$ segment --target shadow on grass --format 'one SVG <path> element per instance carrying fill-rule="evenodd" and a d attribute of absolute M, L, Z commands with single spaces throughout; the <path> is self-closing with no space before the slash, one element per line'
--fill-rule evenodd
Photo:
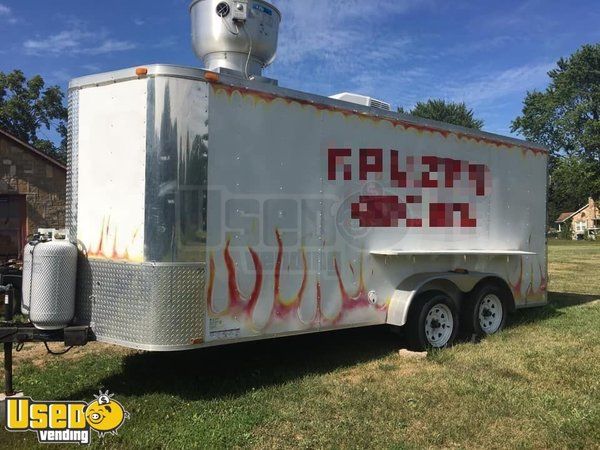
<path fill-rule="evenodd" d="M 249 391 L 282 384 L 308 376 L 326 373 L 383 357 L 401 348 L 403 340 L 386 328 L 380 326 L 266 340 L 191 351 L 168 353 L 141 353 L 125 357 L 121 371 L 103 380 L 103 386 L 122 395 L 137 395 L 164 393 L 188 400 L 211 399 L 243 395 Z M 87 389 L 85 392 L 74 393 L 71 398 L 76 399 L 89 394 Z"/>
<path fill-rule="evenodd" d="M 103 380 L 103 388 L 108 388 L 122 395 L 136 395 L 163 393 L 176 396 L 186 400 L 213 399 L 242 395 L 249 391 L 282 384 L 310 376 L 326 373 L 384 357 L 405 346 L 405 340 L 385 327 L 381 326 L 275 339 L 176 353 L 141 353 L 125 357 L 121 371 Z M 550 292 L 549 304 L 543 307 L 520 311 L 511 317 L 509 327 L 543 321 L 563 314 L 562 309 L 596 300 L 598 296 Z M 78 399 L 89 395 L 89 390 L 73 394 L 72 399 Z"/>
<path fill-rule="evenodd" d="M 576 306 L 592 302 L 600 299 L 600 293 L 595 295 L 585 294 L 566 293 L 560 292 L 550 292 L 548 297 L 550 305 L 560 309 Z"/>
<path fill-rule="evenodd" d="M 529 323 L 539 322 L 545 320 L 564 314 L 563 309 L 592 302 L 600 299 L 600 294 L 596 295 L 581 294 L 558 292 L 548 292 L 548 304 L 541 307 L 520 310 L 511 316 L 508 327 L 513 327 Z"/>

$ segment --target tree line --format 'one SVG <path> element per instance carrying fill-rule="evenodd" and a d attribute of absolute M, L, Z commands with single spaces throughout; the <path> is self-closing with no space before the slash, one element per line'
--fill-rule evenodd
<path fill-rule="evenodd" d="M 561 58 L 557 63 L 557 67 L 548 73 L 550 80 L 548 87 L 542 92 L 529 92 L 525 98 L 522 114 L 512 122 L 512 131 L 520 133 L 527 139 L 546 146 L 550 150 L 548 219 L 551 226 L 561 212 L 575 211 L 585 204 L 590 195 L 597 201 L 600 197 L 600 44 L 583 46 L 568 58 Z"/>
<path fill-rule="evenodd" d="M 533 91 L 527 93 L 521 114 L 511 123 L 511 130 L 529 140 L 543 145 L 550 151 L 549 178 L 548 218 L 550 226 L 562 211 L 574 211 L 587 202 L 588 195 L 600 200 L 600 44 L 583 46 L 568 58 L 561 58 L 554 69 L 549 72 L 549 84 L 545 91 Z M 41 75 L 27 79 L 21 70 L 15 70 L 9 73 L 0 72 L 0 127 L 44 152 L 62 161 L 66 161 L 67 123 L 67 111 L 64 94 L 58 86 L 46 87 Z M 480 130 L 485 125 L 466 104 L 435 99 L 419 102 L 411 110 L 397 109 L 402 113 Z M 61 137 L 59 145 L 46 134 L 50 131 Z"/>
<path fill-rule="evenodd" d="M 548 73 L 549 83 L 545 91 L 529 91 L 524 99 L 523 112 L 511 123 L 511 131 L 519 134 L 528 140 L 545 146 L 550 151 L 548 198 L 548 222 L 551 227 L 561 212 L 575 211 L 585 204 L 590 196 L 596 200 L 600 200 L 600 44 L 583 46 L 568 58 L 561 58 L 554 69 Z M 417 104 L 408 114 L 476 129 L 483 128 L 483 121 L 476 118 L 474 112 L 463 103 L 454 103 L 441 100 L 431 100 Z"/>
<path fill-rule="evenodd" d="M 46 154 L 62 161 L 66 161 L 67 119 L 68 111 L 64 104 L 64 94 L 59 86 L 46 87 L 43 78 L 38 75 L 28 79 L 21 70 L 14 70 L 13 72 L 7 73 L 0 72 L 0 128 L 35 147 Z M 55 143 L 57 139 L 52 139 L 51 133 L 56 133 L 60 138 L 60 144 Z"/>

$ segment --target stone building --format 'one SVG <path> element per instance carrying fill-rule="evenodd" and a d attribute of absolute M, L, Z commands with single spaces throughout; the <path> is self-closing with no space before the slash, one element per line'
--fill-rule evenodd
<path fill-rule="evenodd" d="M 600 234 L 600 209 L 594 199 L 590 197 L 587 204 L 583 206 L 575 212 L 563 212 L 556 221 L 560 233 L 565 226 L 570 226 L 572 237 L 574 239 L 581 239 L 586 238 L 596 239 Z"/>
<path fill-rule="evenodd" d="M 28 235 L 40 228 L 64 228 L 65 224 L 66 170 L 65 165 L 39 151 L 30 145 L 0 129 L 0 261 L 20 257 Z"/>

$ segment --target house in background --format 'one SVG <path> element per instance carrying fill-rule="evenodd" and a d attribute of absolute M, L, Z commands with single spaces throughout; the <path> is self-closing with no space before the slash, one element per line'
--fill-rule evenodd
<path fill-rule="evenodd" d="M 41 152 L 25 142 L 0 129 L 0 262 L 7 259 L 20 258 L 28 236 L 39 228 L 65 228 L 66 173 L 65 165 Z"/>
<path fill-rule="evenodd" d="M 600 235 L 600 209 L 594 200 L 590 196 L 588 203 L 575 212 L 568 212 L 562 213 L 556 221 L 560 233 L 569 225 L 573 239 L 582 239 L 586 237 L 593 239 Z"/>

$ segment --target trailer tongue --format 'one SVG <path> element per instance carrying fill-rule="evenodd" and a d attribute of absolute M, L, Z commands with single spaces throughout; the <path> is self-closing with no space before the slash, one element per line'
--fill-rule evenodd
<path fill-rule="evenodd" d="M 371 325 L 406 327 L 410 346 L 416 349 L 450 346 L 461 328 L 480 337 L 501 331 L 509 311 L 546 304 L 547 264 L 545 232 L 547 152 L 539 146 L 519 140 L 394 113 L 383 102 L 348 93 L 329 98 L 286 89 L 262 75 L 262 69 L 274 60 L 280 15 L 276 8 L 261 0 L 236 1 L 196 0 L 191 5 L 194 48 L 210 70 L 163 65 L 151 65 L 73 79 L 69 89 L 68 237 L 56 247 L 78 249 L 76 274 L 56 273 L 57 283 L 51 283 L 35 270 L 26 271 L 25 286 L 41 286 L 54 301 L 45 306 L 44 297 L 29 291 L 32 327 L 6 329 L 3 341 L 54 340 L 83 343 L 90 339 L 151 351 L 185 350 L 274 337 Z M 74 296 L 67 298 L 75 280 Z"/>

